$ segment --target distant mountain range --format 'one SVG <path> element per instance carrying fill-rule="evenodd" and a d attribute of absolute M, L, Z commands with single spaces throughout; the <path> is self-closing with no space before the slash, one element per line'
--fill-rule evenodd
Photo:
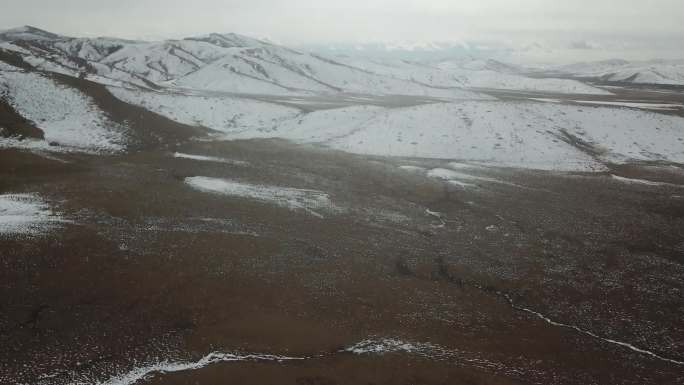
<path fill-rule="evenodd" d="M 603 91 L 576 81 L 564 79 L 538 79 L 525 76 L 525 69 L 494 60 L 462 55 L 455 59 L 408 60 L 390 57 L 378 58 L 350 55 L 327 55 L 295 49 L 236 34 L 212 34 L 182 39 L 151 42 L 126 40 L 114 38 L 78 38 L 62 36 L 33 27 L 27 26 L 0 32 L 0 53 L 16 56 L 35 69 L 86 78 L 102 84 L 153 89 L 167 88 L 218 92 L 281 95 L 320 93 L 338 93 L 393 94 L 459 98 L 473 96 L 467 88 L 492 88 L 579 93 L 603 93 Z M 450 46 L 431 45 L 428 49 L 439 52 Z"/>
<path fill-rule="evenodd" d="M 623 82 L 629 82 L 639 84 L 661 84 L 684 85 L 684 60 L 676 61 L 655 60 L 651 61 L 631 62 L 619 59 L 609 60 L 585 63 L 579 63 L 557 67 L 554 70 L 560 73 L 583 77 L 596 78 L 606 81 Z"/>

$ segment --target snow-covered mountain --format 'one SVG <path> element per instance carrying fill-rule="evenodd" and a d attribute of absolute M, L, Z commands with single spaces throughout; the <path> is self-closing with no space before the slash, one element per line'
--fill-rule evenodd
<path fill-rule="evenodd" d="M 327 58 L 235 34 L 215 34 L 178 40 L 155 42 L 128 41 L 108 38 L 72 38 L 55 35 L 29 26 L 2 33 L 0 48 L 20 55 L 24 61 L 38 69 L 88 78 L 97 82 L 122 85 L 132 85 L 148 88 L 174 87 L 225 92 L 279 94 L 352 92 L 356 93 L 424 95 L 446 97 L 473 96 L 468 91 L 429 86 L 408 80 L 370 72 L 362 68 L 352 67 Z"/>
<path fill-rule="evenodd" d="M 396 59 L 377 60 L 350 56 L 322 56 L 235 34 L 215 34 L 156 42 L 133 41 L 110 38 L 74 38 L 61 36 L 32 27 L 24 27 L 0 33 L 0 49 L 18 54 L 27 63 L 41 70 L 84 77 L 99 83 L 155 89 L 167 87 L 219 92 L 262 94 L 358 93 L 415 95 L 454 98 L 475 97 L 467 88 L 494 88 L 600 94 L 605 92 L 568 79 L 553 81 L 534 79 L 523 75 L 518 68 L 496 61 L 473 58 L 467 59 L 419 62 Z"/>
<path fill-rule="evenodd" d="M 349 57 L 335 57 L 337 62 L 395 78 L 403 79 L 433 87 L 458 87 L 468 89 L 472 88 L 538 91 L 584 94 L 607 94 L 607 92 L 574 80 L 566 79 L 542 79 L 532 78 L 524 75 L 525 69 L 491 59 L 466 58 L 419 62 L 396 59 L 372 59 Z"/>
<path fill-rule="evenodd" d="M 582 77 L 586 77 L 599 78 L 606 81 L 627 82 L 642 84 L 661 84 L 684 85 L 684 61 L 667 61 L 661 60 L 657 61 L 635 62 L 631 62 L 619 59 L 603 61 L 571 64 L 555 68 L 556 72 Z"/>

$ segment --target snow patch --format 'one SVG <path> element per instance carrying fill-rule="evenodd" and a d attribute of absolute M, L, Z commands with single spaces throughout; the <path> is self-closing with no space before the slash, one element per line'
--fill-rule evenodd
<path fill-rule="evenodd" d="M 436 168 L 428 171 L 427 175 L 430 177 L 447 181 L 454 184 L 464 187 L 476 187 L 478 182 L 482 182 L 502 184 L 518 187 L 522 187 L 522 186 L 492 178 L 472 175 L 448 169 Z M 471 181 L 474 183 L 464 182 L 465 181 Z"/>
<path fill-rule="evenodd" d="M 341 351 L 344 352 L 359 355 L 381 355 L 391 353 L 403 353 L 421 357 L 432 360 L 447 360 L 453 362 L 463 362 L 476 367 L 485 368 L 492 370 L 504 371 L 508 368 L 502 364 L 477 357 L 470 353 L 456 349 L 448 348 L 428 342 L 409 342 L 394 338 L 379 338 L 377 339 L 367 339 L 346 348 Z"/>
<path fill-rule="evenodd" d="M 241 166 L 247 166 L 250 164 L 249 162 L 230 159 L 218 157 L 210 156 L 197 155 L 181 153 L 176 152 L 174 155 L 175 158 L 189 159 L 192 160 L 212 162 L 229 164 Z"/>
<path fill-rule="evenodd" d="M 123 132 L 124 128 L 108 119 L 105 114 L 96 107 L 90 98 L 75 89 L 63 86 L 44 76 L 34 73 L 3 71 L 0 75 L 0 84 L 4 83 L 7 90 L 7 100 L 19 114 L 30 120 L 45 133 L 45 145 L 39 145 L 35 143 L 19 144 L 10 140 L 2 140 L 2 146 L 7 147 L 13 145 L 26 148 L 40 147 L 44 150 L 60 151 L 53 146 L 48 146 L 47 142 L 55 144 L 64 150 L 93 153 L 112 153 L 122 151 L 126 142 Z"/>
<path fill-rule="evenodd" d="M 322 210 L 333 211 L 334 207 L 328 194 L 317 190 L 299 189 L 295 188 L 272 186 L 251 184 L 231 180 L 205 177 L 188 177 L 184 181 L 192 187 L 201 191 L 215 193 L 237 197 L 242 197 L 255 200 L 262 202 L 270 203 L 293 210 L 304 210 L 309 213 L 318 217 L 323 217 L 314 210 Z"/>
<path fill-rule="evenodd" d="M 634 184 L 638 184 L 650 186 L 667 186 L 684 187 L 680 185 L 662 182 L 658 182 L 642 179 L 638 179 L 622 177 L 615 175 L 611 175 L 611 178 L 617 181 L 625 183 Z"/>
<path fill-rule="evenodd" d="M 418 173 L 422 173 L 426 171 L 427 170 L 423 167 L 408 165 L 403 165 L 398 167 L 401 169 L 409 172 Z"/>
<path fill-rule="evenodd" d="M 53 213 L 45 201 L 35 194 L 4 194 L 0 196 L 0 235 L 33 234 L 38 234 L 50 229 L 58 223 L 62 221 L 58 214 Z"/>
<path fill-rule="evenodd" d="M 187 371 L 200 369 L 213 364 L 231 362 L 280 362 L 287 361 L 304 360 L 304 357 L 294 357 L 265 354 L 247 354 L 229 353 L 213 352 L 196 361 L 165 361 L 141 367 L 135 368 L 128 372 L 111 378 L 103 382 L 98 382 L 97 385 L 132 385 L 144 380 L 148 379 L 154 375 L 159 374 Z"/>
<path fill-rule="evenodd" d="M 430 210 L 431 209 L 426 209 L 425 211 L 427 215 L 428 215 L 435 218 L 440 221 L 440 225 L 433 225 L 433 227 L 438 228 L 442 228 L 446 227 L 446 223 L 445 218 L 444 220 L 445 215 L 439 212 Z"/>
<path fill-rule="evenodd" d="M 382 354 L 395 352 L 412 353 L 420 353 L 428 356 L 432 351 L 439 350 L 443 350 L 435 345 L 428 343 L 410 343 L 397 339 L 385 338 L 383 339 L 367 339 L 346 348 L 343 351 L 359 355 L 366 354 Z"/>

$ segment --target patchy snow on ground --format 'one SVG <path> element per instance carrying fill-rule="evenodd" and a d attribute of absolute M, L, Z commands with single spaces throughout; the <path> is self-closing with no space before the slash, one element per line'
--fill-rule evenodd
<path fill-rule="evenodd" d="M 278 363 L 319 359 L 319 356 L 289 356 L 261 353 L 225 352 L 212 352 L 195 361 L 187 360 L 165 360 L 136 367 L 126 372 L 116 375 L 105 381 L 93 382 L 97 385 L 131 385 L 139 383 L 156 375 L 160 374 L 181 372 L 201 369 L 216 364 L 238 362 L 264 363 L 265 362 Z M 408 354 L 436 360 L 457 360 L 469 363 L 474 366 L 500 370 L 505 368 L 500 364 L 476 357 L 471 353 L 454 349 L 450 349 L 442 346 L 426 342 L 408 342 L 393 338 L 379 338 L 377 339 L 367 339 L 342 349 L 337 352 L 342 354 L 346 353 L 358 355 L 381 355 L 389 353 L 397 353 Z"/>
<path fill-rule="evenodd" d="M 429 342 L 410 342 L 395 338 L 371 338 L 359 342 L 355 344 L 342 349 L 341 352 L 359 355 L 380 355 L 392 353 L 408 354 L 425 358 L 432 360 L 446 360 L 454 362 L 464 362 L 475 367 L 486 368 L 489 370 L 506 371 L 506 366 L 500 363 L 481 358 L 470 352 L 449 348 Z"/>
<path fill-rule="evenodd" d="M 452 184 L 464 188 L 477 187 L 482 184 L 491 183 L 524 188 L 522 186 L 494 178 L 477 175 L 474 175 L 463 172 L 450 169 L 440 168 L 437 168 L 427 171 L 426 176 L 434 178 L 444 180 Z"/>
<path fill-rule="evenodd" d="M 140 382 L 156 374 L 169 373 L 196 370 L 218 363 L 239 362 L 279 362 L 306 359 L 303 357 L 294 357 L 275 355 L 254 353 L 250 354 L 232 353 L 213 352 L 196 361 L 163 361 L 135 368 L 129 371 L 113 377 L 103 382 L 97 382 L 96 385 L 132 385 Z"/>
<path fill-rule="evenodd" d="M 335 209 L 328 194 L 321 191 L 286 187 L 272 186 L 251 184 L 232 180 L 204 177 L 188 177 L 184 181 L 192 187 L 201 191 L 221 194 L 236 197 L 240 197 L 273 204 L 293 210 L 304 210 L 313 215 L 320 217 L 320 214 L 314 210 L 323 210 L 330 211 Z"/>
<path fill-rule="evenodd" d="M 211 162 L 222 163 L 243 166 L 248 166 L 249 162 L 230 159 L 218 157 L 210 156 L 197 155 L 181 153 L 176 152 L 173 156 L 176 158 L 188 159 L 191 160 Z"/>
<path fill-rule="evenodd" d="M 98 153 L 109 153 L 122 151 L 126 142 L 123 127 L 109 120 L 103 112 L 99 110 L 87 96 L 77 90 L 62 85 L 42 75 L 20 71 L 1 71 L 0 76 L 0 84 L 4 84 L 5 92 L 3 98 L 7 100 L 18 113 L 32 122 L 45 133 L 45 143 L 57 144 L 57 146 L 41 146 L 46 150 L 55 150 L 59 151 L 58 146 L 63 150 Z M 14 142 L 4 140 L 3 146 L 7 147 Z M 32 143 L 28 148 L 35 147 Z"/>
<path fill-rule="evenodd" d="M 0 235 L 35 234 L 45 231 L 54 226 L 61 221 L 59 215 L 53 213 L 47 204 L 38 195 L 32 194 L 2 194 L 0 197 Z"/>
<path fill-rule="evenodd" d="M 368 354 L 381 354 L 393 352 L 415 353 L 419 352 L 428 355 L 432 351 L 438 349 L 438 346 L 428 343 L 410 343 L 398 339 L 388 338 L 381 339 L 370 339 L 361 341 L 344 349 L 345 352 L 347 352 L 359 355 Z"/>

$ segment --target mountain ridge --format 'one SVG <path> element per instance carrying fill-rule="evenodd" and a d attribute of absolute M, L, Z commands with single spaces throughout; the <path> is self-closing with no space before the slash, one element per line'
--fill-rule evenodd
<path fill-rule="evenodd" d="M 299 50 L 235 33 L 214 33 L 177 39 L 154 41 L 136 41 L 107 37 L 90 38 L 63 36 L 32 27 L 21 27 L 1 34 L 0 48 L 20 54 L 25 61 L 39 70 L 86 78 L 93 81 L 112 85 L 150 89 L 191 89 L 200 91 L 264 94 L 279 94 L 346 93 L 413 95 L 452 98 L 468 98 L 479 97 L 467 88 L 500 88 L 583 93 L 603 93 L 597 89 L 572 80 L 550 81 L 525 77 L 518 68 L 504 63 L 473 58 L 441 67 L 433 63 L 398 60 L 375 63 L 371 60 L 330 56 Z"/>

